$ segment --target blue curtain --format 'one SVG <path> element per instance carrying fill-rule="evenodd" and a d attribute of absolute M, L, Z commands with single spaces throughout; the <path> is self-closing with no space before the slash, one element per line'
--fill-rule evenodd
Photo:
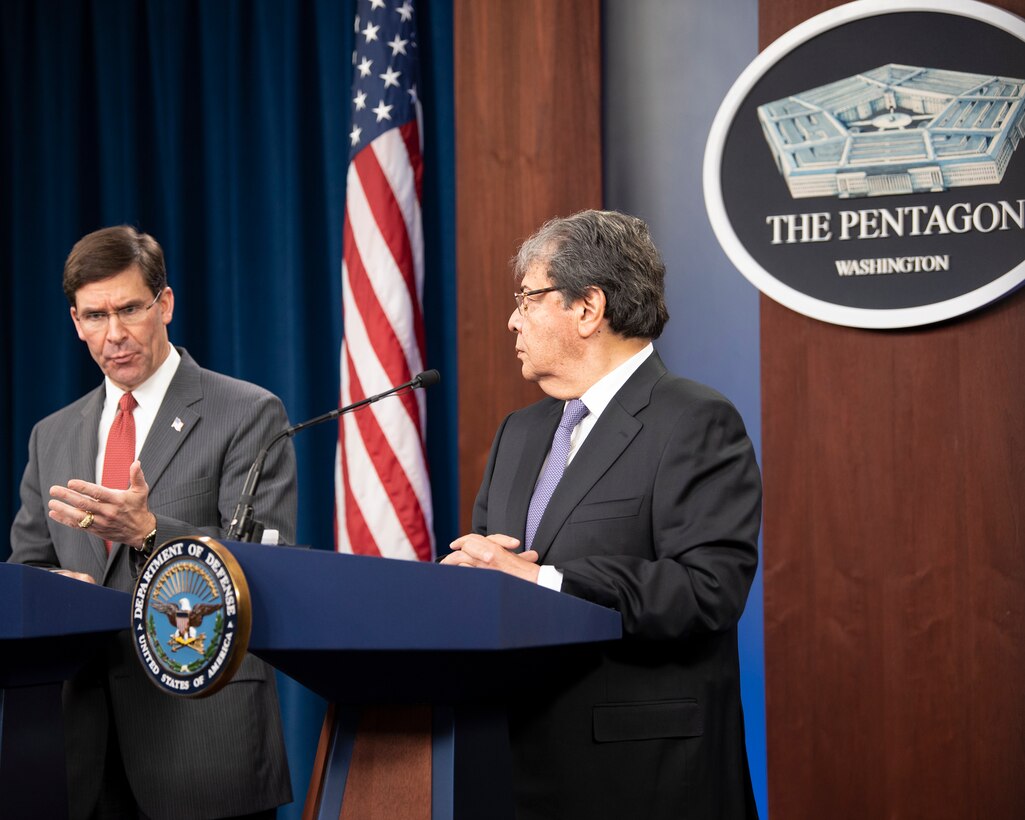
<path fill-rule="evenodd" d="M 336 406 L 341 319 L 340 269 L 354 6 L 353 0 L 92 0 L 5 0 L 0 6 L 0 244 L 4 297 L 0 302 L 0 465 L 0 522 L 12 521 L 32 424 L 100 383 L 100 373 L 75 335 L 60 284 L 64 259 L 77 238 L 102 226 L 128 222 L 155 236 L 164 248 L 177 307 L 170 335 L 204 366 L 263 385 L 281 397 L 294 423 Z M 419 1 L 425 131 L 426 305 L 429 364 L 448 377 L 428 394 L 428 435 L 438 544 L 445 544 L 457 534 L 453 133 L 451 0 Z M 297 436 L 300 503 L 299 542 L 330 549 L 333 544 L 333 464 L 336 428 L 328 424 Z M 296 683 L 279 679 L 296 801 L 279 816 L 299 817 L 324 704 Z M 0 560 L 10 553 L 0 540 Z"/>

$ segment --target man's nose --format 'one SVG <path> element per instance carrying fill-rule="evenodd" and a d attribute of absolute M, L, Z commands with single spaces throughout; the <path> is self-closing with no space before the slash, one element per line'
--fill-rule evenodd
<path fill-rule="evenodd" d="M 110 313 L 108 317 L 107 331 L 106 336 L 107 340 L 116 343 L 123 339 L 126 335 L 126 330 L 117 313 Z"/>
<path fill-rule="evenodd" d="M 512 332 L 518 332 L 522 321 L 522 317 L 518 309 L 519 308 L 514 308 L 508 320 L 507 327 Z"/>

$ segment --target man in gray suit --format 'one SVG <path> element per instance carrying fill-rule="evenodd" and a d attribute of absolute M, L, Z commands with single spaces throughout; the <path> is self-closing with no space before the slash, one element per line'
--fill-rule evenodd
<path fill-rule="evenodd" d="M 203 534 L 219 537 L 229 522 L 251 462 L 269 437 L 289 424 L 281 401 L 262 388 L 200 368 L 184 349 L 170 346 L 167 328 L 173 317 L 174 295 L 167 282 L 162 249 L 153 238 L 125 225 L 89 233 L 74 246 L 64 268 L 64 288 L 74 326 L 106 378 L 98 388 L 38 423 L 31 433 L 28 464 L 21 485 L 21 506 L 11 530 L 12 561 L 46 567 L 79 580 L 131 592 L 139 570 L 153 546 L 172 538 Z M 209 699 L 189 700 L 167 696 L 145 678 L 126 631 L 112 641 L 106 653 L 65 687 L 64 708 L 71 818 L 143 817 L 172 820 L 245 816 L 269 817 L 292 798 L 272 669 L 248 655 L 230 684 Z M 289 440 L 269 457 L 256 507 L 286 542 L 294 539 L 296 515 L 295 458 Z"/>
<path fill-rule="evenodd" d="M 737 627 L 756 568 L 761 486 L 753 449 L 737 410 L 715 390 L 668 373 L 652 345 L 668 318 L 664 297 L 664 265 L 643 221 L 615 212 L 589 211 L 549 222 L 523 244 L 516 259 L 516 306 L 509 320 L 524 378 L 537 383 L 549 397 L 507 416 L 496 435 L 473 513 L 473 532 L 455 541 L 445 563 L 496 569 L 617 610 L 622 616 L 624 639 L 578 655 L 561 650 L 533 670 L 529 687 L 511 697 L 510 719 L 517 818 L 579 818 L 752 818 L 756 813 L 747 762 L 740 698 Z"/>

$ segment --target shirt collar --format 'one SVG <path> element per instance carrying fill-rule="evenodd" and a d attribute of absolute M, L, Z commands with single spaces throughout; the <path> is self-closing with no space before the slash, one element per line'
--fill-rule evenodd
<path fill-rule="evenodd" d="M 649 342 L 645 347 L 601 378 L 584 393 L 580 398 L 588 408 L 591 418 L 597 419 L 601 414 L 616 394 L 633 374 L 654 351 L 653 343 Z"/>

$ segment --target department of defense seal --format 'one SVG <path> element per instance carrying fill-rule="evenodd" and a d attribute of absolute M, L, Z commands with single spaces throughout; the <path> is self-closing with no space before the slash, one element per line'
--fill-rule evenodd
<path fill-rule="evenodd" d="M 188 697 L 203 697 L 213 694 L 228 682 L 244 658 L 250 634 L 251 610 L 248 587 L 242 571 L 234 557 L 223 545 L 207 537 L 168 540 L 155 550 L 143 568 L 134 590 L 132 617 L 133 641 L 140 662 L 154 684 L 169 694 Z"/>

